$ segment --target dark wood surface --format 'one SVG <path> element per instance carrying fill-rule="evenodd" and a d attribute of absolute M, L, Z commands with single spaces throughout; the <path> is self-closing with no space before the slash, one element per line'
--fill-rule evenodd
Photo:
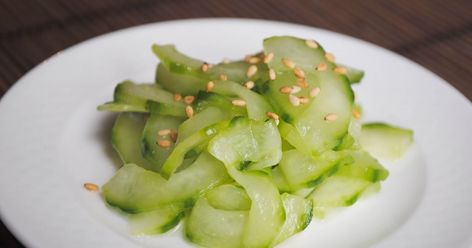
<path fill-rule="evenodd" d="M 0 97 L 23 75 L 39 63 L 55 53 L 77 43 L 98 35 L 119 29 L 146 23 L 185 18 L 210 17 L 242 17 L 277 20 L 305 24 L 346 34 L 372 42 L 412 59 L 442 77 L 456 88 L 470 100 L 472 96 L 472 0 L 398 0 L 394 1 L 376 0 L 314 0 L 310 1 L 258 0 L 208 0 L 204 1 L 190 0 L 105 0 L 97 1 L 78 0 L 74 1 L 62 0 L 0 0 Z M 23 247 L 8 231 L 0 221 L 0 247 Z"/>

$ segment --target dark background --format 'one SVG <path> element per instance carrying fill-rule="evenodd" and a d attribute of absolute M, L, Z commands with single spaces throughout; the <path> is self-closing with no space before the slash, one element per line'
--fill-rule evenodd
<path fill-rule="evenodd" d="M 98 35 L 119 29 L 146 23 L 186 18 L 209 17 L 243 17 L 276 20 L 299 23 L 335 31 L 366 40 L 391 50 L 415 61 L 442 77 L 460 91 L 470 100 L 472 99 L 472 0 L 466 0 L 331 0 L 294 1 L 288 0 L 232 0 L 202 0 L 104 0 L 98 1 L 88 0 L 0 0 L 0 97 L 23 75 L 39 63 L 55 53 L 77 43 Z M 0 222 L 0 247 L 23 247 L 19 243 Z"/>

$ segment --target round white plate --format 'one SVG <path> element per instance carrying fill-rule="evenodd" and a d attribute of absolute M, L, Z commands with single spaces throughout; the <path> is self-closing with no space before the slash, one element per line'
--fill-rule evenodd
<path fill-rule="evenodd" d="M 157 60 L 149 49 L 152 43 L 173 43 L 184 52 L 215 63 L 225 57 L 238 58 L 261 49 L 262 38 L 274 35 L 292 35 L 318 40 L 329 51 L 334 53 L 339 61 L 366 70 L 366 76 L 361 85 L 355 86 L 356 96 L 363 105 L 367 120 L 381 120 L 413 129 L 415 133 L 415 144 L 405 157 L 394 163 L 384 163 L 391 173 L 380 192 L 357 202 L 354 206 L 329 215 L 325 220 L 314 220 L 308 229 L 284 243 L 281 247 L 428 247 L 467 247 L 471 246 L 472 214 L 472 165 L 470 160 L 472 133 L 472 104 L 443 80 L 411 61 L 371 44 L 336 33 L 305 26 L 277 22 L 237 19 L 200 19 L 157 23 L 128 29 L 101 36 L 82 43 L 55 55 L 35 68 L 16 83 L 0 102 L 0 211 L 2 219 L 9 228 L 26 246 L 47 248 L 64 247 L 192 247 L 183 238 L 180 229 L 158 237 L 129 237 L 125 219 L 106 207 L 99 195 L 83 189 L 83 182 L 105 183 L 113 174 L 119 164 L 109 142 L 109 132 L 115 115 L 95 111 L 97 105 L 111 99 L 114 85 L 122 80 L 153 81 Z"/>

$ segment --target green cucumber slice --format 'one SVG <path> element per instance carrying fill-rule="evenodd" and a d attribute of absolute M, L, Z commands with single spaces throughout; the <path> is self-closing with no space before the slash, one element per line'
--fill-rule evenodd
<path fill-rule="evenodd" d="M 172 133 L 176 133 L 179 126 L 183 121 L 183 119 L 177 117 L 152 114 L 147 120 L 142 134 L 142 140 L 141 151 L 143 156 L 152 164 L 154 168 L 158 171 L 174 148 L 175 139 L 173 142 L 171 135 Z M 170 147 L 164 147 L 160 146 L 157 142 L 163 140 L 170 142 Z M 167 130 L 171 131 L 167 134 L 162 136 L 158 132 L 162 130 Z"/>
<path fill-rule="evenodd" d="M 383 123 L 367 123 L 362 125 L 362 129 L 360 139 L 361 146 L 375 157 L 382 159 L 394 160 L 400 158 L 407 150 L 413 141 L 413 131 L 411 130 L 398 127 Z"/>
<path fill-rule="evenodd" d="M 245 225 L 249 211 L 231 211 L 214 208 L 205 197 L 200 197 L 193 208 L 189 217 L 186 222 L 185 231 L 187 238 L 192 242 L 201 246 L 211 248 L 236 248 L 243 247 L 241 243 Z"/>
<path fill-rule="evenodd" d="M 155 172 L 143 169 L 133 164 L 127 164 L 117 171 L 115 175 L 104 185 L 102 189 L 103 195 L 108 204 L 115 206 L 126 212 L 133 213 L 144 212 L 154 210 L 166 204 L 183 202 L 187 204 L 191 204 L 197 196 L 216 186 L 224 183 L 228 181 L 229 177 L 222 163 L 209 154 L 205 152 L 200 154 L 196 161 L 186 169 L 175 174 L 168 180 L 164 179 L 161 175 Z"/>
<path fill-rule="evenodd" d="M 204 91 L 206 88 L 208 80 L 189 75 L 181 74 L 169 71 L 161 62 L 157 68 L 155 77 L 156 83 L 160 85 L 165 89 L 173 93 L 176 93 L 184 95 L 196 95 L 200 91 Z"/>
<path fill-rule="evenodd" d="M 130 235 L 144 235 L 157 234 L 164 233 L 175 227 L 180 221 L 183 217 L 185 208 L 184 204 L 179 203 L 163 206 L 153 211 L 147 212 L 128 215 Z"/>
<path fill-rule="evenodd" d="M 219 108 L 210 106 L 202 110 L 193 116 L 193 117 L 186 120 L 178 127 L 178 143 L 184 140 L 188 137 L 202 129 L 222 121 L 227 120 L 231 118 L 230 112 L 224 111 Z"/>
<path fill-rule="evenodd" d="M 360 83 L 363 78 L 365 74 L 365 73 L 363 70 L 357 69 L 353 67 L 341 64 L 338 64 L 339 66 L 344 67 L 347 71 L 346 76 L 351 84 L 353 84 Z"/>
<path fill-rule="evenodd" d="M 249 210 L 251 206 L 251 201 L 244 189 L 239 186 L 231 184 L 224 184 L 226 185 L 221 185 L 209 191 L 206 195 L 208 201 L 214 208 L 231 211 L 235 210 L 242 211 Z"/>
<path fill-rule="evenodd" d="M 148 100 L 145 105 L 146 110 L 151 113 L 161 115 L 167 115 L 177 117 L 187 117 L 185 109 L 185 105 L 184 105 L 180 103 L 164 103 Z"/>
<path fill-rule="evenodd" d="M 98 111 L 120 112 L 140 112 L 144 113 L 148 112 L 148 111 L 145 106 L 135 105 L 123 103 L 108 102 L 100 105 L 97 108 Z"/>

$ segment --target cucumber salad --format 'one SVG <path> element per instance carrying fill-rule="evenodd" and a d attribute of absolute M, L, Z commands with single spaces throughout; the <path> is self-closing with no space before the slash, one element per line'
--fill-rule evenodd
<path fill-rule="evenodd" d="M 351 205 L 368 192 L 376 192 L 389 173 L 377 159 L 395 159 L 401 157 L 413 140 L 413 131 L 381 123 L 361 123 L 361 107 L 355 101 L 352 85 L 360 82 L 365 72 L 336 62 L 333 55 L 325 51 L 318 42 L 289 36 L 267 37 L 263 42 L 263 51 L 238 61 L 228 61 L 212 64 L 183 55 L 172 45 L 153 45 L 152 49 L 159 60 L 154 83 L 121 82 L 115 88 L 113 101 L 98 106 L 99 111 L 119 112 L 112 130 L 112 145 L 121 158 L 123 165 L 109 181 L 100 189 L 106 203 L 124 214 L 129 221 L 129 230 L 132 235 L 149 235 L 167 232 L 180 224 L 187 240 L 199 246 L 212 248 L 273 247 L 306 228 L 313 219 L 321 219 L 332 209 Z"/>

